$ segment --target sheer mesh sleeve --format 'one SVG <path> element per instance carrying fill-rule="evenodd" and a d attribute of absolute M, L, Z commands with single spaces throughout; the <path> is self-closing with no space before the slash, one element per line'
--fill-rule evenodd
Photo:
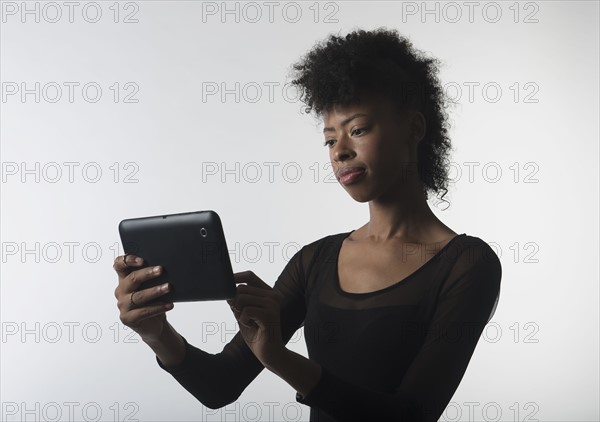
<path fill-rule="evenodd" d="M 238 331 L 231 341 L 225 345 L 222 351 L 216 354 L 208 353 L 188 343 L 185 338 L 185 358 L 177 367 L 165 368 L 156 356 L 156 361 L 161 368 L 168 372 L 190 393 L 206 406 L 212 409 L 217 409 L 235 401 L 248 386 L 264 368 L 264 367 L 249 348 Z M 283 340 L 286 345 L 296 331 L 302 326 L 306 312 L 305 295 L 305 271 L 313 257 L 312 244 L 301 248 L 285 266 L 283 271 L 272 287 L 282 293 L 284 298 L 280 306 L 281 312 L 281 327 Z"/>
<path fill-rule="evenodd" d="M 347 381 L 333 374 L 324 367 L 317 385 L 303 398 L 298 392 L 295 399 L 303 404 L 320 409 L 337 420 L 366 420 L 437 421 L 455 392 L 465 372 L 483 329 L 495 311 L 500 292 L 501 266 L 499 259 L 489 245 L 481 240 L 464 248 L 459 255 L 454 257 L 452 269 L 437 293 L 435 310 L 426 330 L 425 340 L 394 393 L 382 393 Z"/>

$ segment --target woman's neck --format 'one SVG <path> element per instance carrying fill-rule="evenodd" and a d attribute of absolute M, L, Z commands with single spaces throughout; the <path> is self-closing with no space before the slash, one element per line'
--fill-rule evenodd
<path fill-rule="evenodd" d="M 442 223 L 431 211 L 424 192 L 420 188 L 408 193 L 399 195 L 391 200 L 375 200 L 369 201 L 369 211 L 370 217 L 369 222 L 359 229 L 360 233 L 356 234 L 365 240 L 381 243 L 388 241 L 396 241 L 418 243 L 434 243 L 454 232 Z"/>

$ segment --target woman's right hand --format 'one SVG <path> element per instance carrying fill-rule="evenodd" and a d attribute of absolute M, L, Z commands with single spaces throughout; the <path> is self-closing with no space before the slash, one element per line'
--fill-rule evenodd
<path fill-rule="evenodd" d="M 135 267 L 143 266 L 143 258 L 139 262 L 135 261 L 136 256 L 126 255 L 127 260 L 126 264 L 123 256 L 119 256 L 115 259 L 113 267 L 118 275 L 118 285 L 114 292 L 117 302 L 117 306 L 120 312 L 120 319 L 122 323 L 137 332 L 144 341 L 154 341 L 158 340 L 167 324 L 165 312 L 173 308 L 173 303 L 158 302 L 150 304 L 146 303 L 169 292 L 169 284 L 167 283 L 138 291 L 137 290 L 142 283 L 160 275 L 162 268 L 158 266 L 159 272 L 153 272 L 154 266 L 135 270 Z"/>

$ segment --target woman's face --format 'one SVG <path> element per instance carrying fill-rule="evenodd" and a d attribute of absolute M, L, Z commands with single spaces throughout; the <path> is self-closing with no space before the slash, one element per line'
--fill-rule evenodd
<path fill-rule="evenodd" d="M 416 164 L 416 146 L 424 135 L 425 124 L 422 114 L 417 112 L 401 112 L 387 99 L 371 96 L 357 104 L 346 106 L 337 105 L 323 113 L 324 129 L 324 137 L 334 172 L 338 180 L 353 199 L 359 202 L 366 202 L 375 199 L 383 201 L 395 201 L 406 189 L 420 188 Z M 342 169 L 360 167 L 361 171 L 340 177 Z"/>

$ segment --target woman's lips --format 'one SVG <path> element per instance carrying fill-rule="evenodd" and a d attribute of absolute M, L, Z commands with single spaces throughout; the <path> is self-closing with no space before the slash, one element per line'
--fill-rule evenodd
<path fill-rule="evenodd" d="M 348 185 L 353 183 L 357 181 L 363 177 L 365 173 L 366 172 L 364 168 L 356 168 L 358 169 L 353 169 L 349 171 L 344 172 L 339 178 L 340 182 L 344 185 Z"/>

